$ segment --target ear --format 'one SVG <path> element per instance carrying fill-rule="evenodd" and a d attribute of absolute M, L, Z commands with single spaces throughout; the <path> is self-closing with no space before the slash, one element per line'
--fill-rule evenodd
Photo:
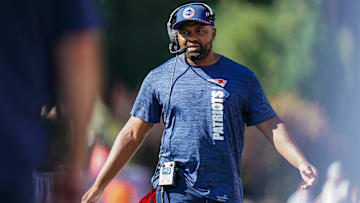
<path fill-rule="evenodd" d="M 176 31 L 176 36 L 178 40 L 181 36 L 179 31 Z"/>
<path fill-rule="evenodd" d="M 216 37 L 216 28 L 214 27 L 213 26 L 212 31 L 213 36 L 212 37 L 212 41 L 214 41 Z"/>

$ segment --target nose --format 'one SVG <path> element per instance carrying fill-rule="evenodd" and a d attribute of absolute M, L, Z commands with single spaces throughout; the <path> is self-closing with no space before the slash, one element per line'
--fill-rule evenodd
<path fill-rule="evenodd" d="M 191 36 L 186 40 L 189 42 L 193 42 L 194 43 L 198 42 L 198 40 L 197 36 Z"/>
<path fill-rule="evenodd" d="M 196 33 L 192 31 L 193 32 L 188 32 L 187 35 L 183 36 L 186 40 L 191 41 L 197 41 L 198 37 Z"/>

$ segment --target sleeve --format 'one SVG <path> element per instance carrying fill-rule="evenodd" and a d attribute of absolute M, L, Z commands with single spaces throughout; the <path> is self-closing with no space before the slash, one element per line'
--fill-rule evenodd
<path fill-rule="evenodd" d="M 248 127 L 249 126 L 250 126 L 258 124 L 268 120 L 276 115 L 267 98 L 259 81 L 255 75 L 256 74 L 252 74 L 252 76 L 249 82 L 249 92 L 247 100 L 245 106 L 245 121 Z"/>
<path fill-rule="evenodd" d="M 99 11 L 96 4 L 94 0 L 58 0 L 56 8 L 56 16 L 58 28 L 58 34 L 63 34 L 70 31 L 82 31 L 94 28 L 100 27 L 100 16 Z"/>
<path fill-rule="evenodd" d="M 152 86 L 153 85 L 151 81 L 151 73 L 149 73 L 143 82 L 132 109 L 130 115 L 138 118 L 147 122 L 154 123 L 158 123 L 160 122 L 161 110 L 162 109 L 160 104 L 156 96 L 155 91 Z"/>

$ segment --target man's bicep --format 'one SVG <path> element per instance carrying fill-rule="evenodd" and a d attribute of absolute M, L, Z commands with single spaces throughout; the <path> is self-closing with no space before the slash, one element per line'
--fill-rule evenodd
<path fill-rule="evenodd" d="M 131 111 L 130 114 L 132 116 L 140 119 L 147 122 L 152 123 L 156 123 L 160 122 L 160 119 L 162 111 L 162 107 L 156 92 L 157 87 L 154 80 L 154 75 L 151 71 L 145 78 L 142 84 L 138 94 Z"/>
<path fill-rule="evenodd" d="M 145 121 L 139 118 L 132 116 L 131 115 L 128 122 L 136 129 L 148 131 L 149 130 L 153 127 L 153 123 Z"/>
<path fill-rule="evenodd" d="M 277 116 L 275 116 L 263 122 L 259 123 L 255 125 L 258 130 L 271 142 L 273 142 L 273 131 L 277 129 L 280 126 L 278 126 L 281 122 L 280 118 Z"/>
<path fill-rule="evenodd" d="M 150 133 L 151 128 L 153 127 L 153 123 L 147 122 L 139 118 L 132 116 L 131 115 L 128 121 L 124 127 L 124 130 L 131 130 L 133 133 L 133 135 L 138 137 L 141 138 L 145 137 L 145 136 L 149 131 Z"/>

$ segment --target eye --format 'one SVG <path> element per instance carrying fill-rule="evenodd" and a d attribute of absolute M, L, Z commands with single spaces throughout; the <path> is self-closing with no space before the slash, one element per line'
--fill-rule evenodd
<path fill-rule="evenodd" d="M 199 29 L 195 31 L 197 32 L 197 34 L 201 36 L 205 35 L 209 32 L 205 29 Z"/>
<path fill-rule="evenodd" d="M 184 30 L 181 30 L 179 31 L 180 35 L 181 35 L 185 37 L 189 36 L 190 35 L 188 31 Z"/>

